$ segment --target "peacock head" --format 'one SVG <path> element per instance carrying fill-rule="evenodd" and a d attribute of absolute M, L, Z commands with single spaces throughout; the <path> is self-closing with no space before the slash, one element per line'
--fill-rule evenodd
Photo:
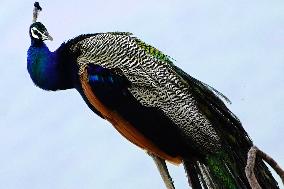
<path fill-rule="evenodd" d="M 34 22 L 30 27 L 29 33 L 31 38 L 35 40 L 41 40 L 39 41 L 49 40 L 53 40 L 53 39 L 49 34 L 45 26 L 40 22 Z"/>
<path fill-rule="evenodd" d="M 37 18 L 39 13 L 42 9 L 39 4 L 40 3 L 36 2 L 34 3 L 33 18 L 33 22 L 30 27 L 29 33 L 32 40 L 39 41 L 49 40 L 53 40 L 53 39 L 49 34 L 46 28 L 41 22 L 37 22 Z"/>

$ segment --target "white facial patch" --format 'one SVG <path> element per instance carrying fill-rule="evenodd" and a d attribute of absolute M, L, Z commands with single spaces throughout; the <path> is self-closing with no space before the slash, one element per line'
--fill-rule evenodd
<path fill-rule="evenodd" d="M 36 34 L 34 33 L 41 33 L 37 28 L 33 27 L 32 29 L 31 27 L 31 34 L 33 37 L 34 38 L 40 39 L 38 38 L 40 37 Z"/>
<path fill-rule="evenodd" d="M 35 27 L 32 27 L 31 30 L 31 35 L 35 38 L 44 40 L 48 39 L 48 36 L 45 35 L 47 34 L 45 34 L 40 31 Z M 39 35 L 40 33 L 41 37 Z"/>

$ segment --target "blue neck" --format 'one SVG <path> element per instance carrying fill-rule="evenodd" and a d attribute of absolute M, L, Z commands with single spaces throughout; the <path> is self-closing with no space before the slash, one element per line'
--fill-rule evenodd
<path fill-rule="evenodd" d="M 46 45 L 42 41 L 38 41 L 34 39 L 32 39 L 31 45 L 28 50 L 27 63 L 27 68 L 33 82 L 39 87 L 46 90 L 55 90 L 66 89 L 71 88 L 72 84 L 69 83 L 72 81 L 66 82 L 69 79 L 67 78 L 66 73 L 62 73 L 61 68 L 63 63 L 58 60 L 60 60 L 59 55 L 56 51 L 54 52 L 50 52 L 50 51 Z"/>

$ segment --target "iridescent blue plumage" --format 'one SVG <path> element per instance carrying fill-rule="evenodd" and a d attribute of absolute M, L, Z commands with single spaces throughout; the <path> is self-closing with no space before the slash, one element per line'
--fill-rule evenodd
<path fill-rule="evenodd" d="M 52 40 L 51 36 L 48 33 L 44 25 L 40 22 L 36 22 L 31 25 L 30 29 L 31 45 L 28 50 L 27 55 L 27 68 L 33 82 L 39 87 L 45 90 L 51 90 L 68 89 L 74 87 L 72 76 L 72 69 L 74 69 L 74 66 L 72 66 L 72 55 L 68 54 L 65 49 L 65 42 L 55 51 L 51 52 L 43 41 L 48 39 Z"/>
<path fill-rule="evenodd" d="M 121 86 L 125 87 L 126 86 L 128 82 L 127 79 L 114 73 L 110 70 L 102 67 L 98 65 L 89 65 L 87 68 L 87 69 L 89 76 L 89 82 L 93 85 L 101 85 L 105 87 L 107 87 L 121 89 Z"/>
<path fill-rule="evenodd" d="M 48 47 L 43 43 L 36 45 L 35 46 L 35 42 L 32 42 L 32 44 L 29 49 L 28 52 L 27 60 L 28 64 L 27 63 L 27 68 L 34 83 L 41 88 L 47 90 L 56 90 L 58 89 L 59 77 L 60 79 L 59 74 L 56 68 L 57 64 L 56 54 L 49 51 Z"/>

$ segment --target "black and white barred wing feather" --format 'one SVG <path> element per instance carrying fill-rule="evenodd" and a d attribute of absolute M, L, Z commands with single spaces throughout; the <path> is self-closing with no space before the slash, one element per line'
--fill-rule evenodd
<path fill-rule="evenodd" d="M 96 64 L 109 69 L 119 69 L 123 74 L 131 83 L 131 87 L 128 88 L 132 95 L 143 105 L 147 107 L 154 107 L 160 110 L 176 124 L 186 141 L 190 141 L 191 145 L 201 149 L 205 152 L 210 152 L 216 150 L 220 147 L 219 137 L 214 129 L 206 117 L 200 111 L 194 98 L 185 80 L 177 73 L 172 64 L 167 61 L 166 57 L 159 57 L 159 51 L 152 47 L 147 45 L 136 38 L 130 35 L 122 33 L 105 33 L 103 34 L 98 34 L 80 41 L 78 44 L 82 53 L 78 58 L 78 62 L 80 67 L 80 73 L 82 73 L 85 67 L 89 64 Z"/>

